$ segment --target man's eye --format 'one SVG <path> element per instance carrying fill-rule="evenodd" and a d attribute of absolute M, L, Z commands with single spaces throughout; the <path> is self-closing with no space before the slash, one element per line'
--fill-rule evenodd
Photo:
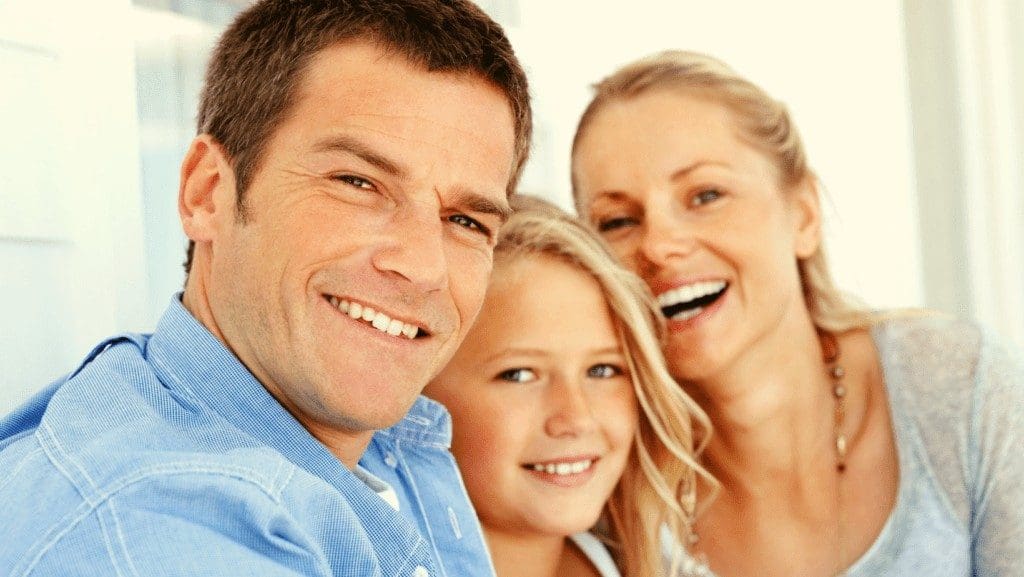
<path fill-rule="evenodd" d="M 598 228 L 599 232 L 610 232 L 619 229 L 638 224 L 638 219 L 631 217 L 612 217 L 614 218 L 600 219 L 598 221 Z"/>
<path fill-rule="evenodd" d="M 532 370 L 525 368 L 514 368 L 503 371 L 498 374 L 497 378 L 504 381 L 521 383 L 536 380 L 536 375 Z"/>
<path fill-rule="evenodd" d="M 340 175 L 333 177 L 334 179 L 345 183 L 357 188 L 368 190 L 373 190 L 374 188 L 373 184 L 369 181 L 360 177 L 352 175 Z"/>
<path fill-rule="evenodd" d="M 468 229 L 479 232 L 484 235 L 490 237 L 490 229 L 478 221 L 464 214 L 455 214 L 448 217 L 449 221 Z"/>
<path fill-rule="evenodd" d="M 623 374 L 623 370 L 618 366 L 610 364 L 598 364 L 589 368 L 586 375 L 591 378 L 604 379 L 612 378 Z"/>
<path fill-rule="evenodd" d="M 719 199 L 723 194 L 716 189 L 706 189 L 697 193 L 692 199 L 691 204 L 695 206 L 699 206 L 707 204 Z"/>

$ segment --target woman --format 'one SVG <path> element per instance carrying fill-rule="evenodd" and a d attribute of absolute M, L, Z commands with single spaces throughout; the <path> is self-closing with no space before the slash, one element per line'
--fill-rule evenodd
<path fill-rule="evenodd" d="M 668 375 L 657 338 L 661 315 L 640 280 L 617 265 L 598 238 L 576 220 L 544 201 L 525 197 L 515 199 L 516 212 L 502 229 L 495 251 L 494 271 L 480 316 L 451 362 L 424 392 L 447 406 L 453 418 L 452 449 L 478 513 L 499 577 L 612 575 L 647 576 L 665 574 L 659 544 L 663 527 L 677 540 L 686 540 L 694 508 L 696 466 L 694 460 L 690 418 L 703 416 Z M 671 575 L 685 574 L 687 568 L 674 566 Z"/>
<path fill-rule="evenodd" d="M 1018 575 L 1024 566 L 1024 460 L 1017 445 L 1024 441 L 1018 412 L 1024 404 L 1024 371 L 1020 357 L 1002 349 L 973 325 L 932 315 L 870 313 L 838 292 L 825 263 L 817 183 L 786 108 L 722 63 L 701 54 L 668 51 L 628 65 L 596 85 L 596 94 L 580 121 L 573 148 L 573 185 L 578 211 L 598 230 L 625 264 L 647 281 L 668 321 L 666 355 L 673 377 L 703 406 L 715 428 L 702 463 L 723 486 L 698 519 L 690 552 L 718 575 L 927 575 L 931 576 Z"/>

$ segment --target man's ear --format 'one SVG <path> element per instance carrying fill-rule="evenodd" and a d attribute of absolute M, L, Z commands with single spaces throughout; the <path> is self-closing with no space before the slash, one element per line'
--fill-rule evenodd
<path fill-rule="evenodd" d="M 822 226 L 822 217 L 820 199 L 816 179 L 810 174 L 790 192 L 790 206 L 792 213 L 795 236 L 794 248 L 796 257 L 800 259 L 808 258 L 817 252 L 821 244 Z"/>
<path fill-rule="evenodd" d="M 178 207 L 184 233 L 195 242 L 212 241 L 222 225 L 234 221 L 236 208 L 236 192 L 234 174 L 229 158 L 221 145 L 209 134 L 201 134 L 193 140 L 181 166 Z"/>

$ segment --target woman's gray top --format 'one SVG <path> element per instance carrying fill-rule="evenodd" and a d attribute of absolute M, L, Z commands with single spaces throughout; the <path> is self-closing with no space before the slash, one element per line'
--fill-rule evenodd
<path fill-rule="evenodd" d="M 867 552 L 845 572 L 846 577 L 926 576 L 931 577 L 1024 577 L 1024 360 L 1020 352 L 1001 345 L 992 335 L 973 324 L 937 315 L 892 316 L 871 328 L 880 358 L 889 399 L 899 460 L 900 480 L 895 506 L 882 531 Z M 843 503 L 848 507 L 870 507 L 871 503 Z"/>

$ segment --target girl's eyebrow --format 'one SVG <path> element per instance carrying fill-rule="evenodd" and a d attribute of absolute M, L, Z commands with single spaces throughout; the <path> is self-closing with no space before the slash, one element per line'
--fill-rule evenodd
<path fill-rule="evenodd" d="M 540 348 L 518 347 L 504 347 L 506 348 L 500 349 L 493 354 L 482 360 L 485 362 L 489 362 L 502 357 L 515 355 L 527 357 L 541 357 L 550 355 L 550 352 Z"/>
<path fill-rule="evenodd" d="M 622 355 L 623 353 L 622 348 L 616 344 L 612 346 L 608 346 L 598 349 L 592 350 L 590 354 L 603 355 Z"/>
<path fill-rule="evenodd" d="M 545 349 L 529 347 L 516 347 L 506 347 L 483 359 L 485 363 L 507 356 L 516 356 L 540 358 L 553 356 L 552 352 Z M 621 347 L 616 344 L 588 350 L 586 354 L 593 355 L 612 355 L 621 356 L 624 354 Z"/>

